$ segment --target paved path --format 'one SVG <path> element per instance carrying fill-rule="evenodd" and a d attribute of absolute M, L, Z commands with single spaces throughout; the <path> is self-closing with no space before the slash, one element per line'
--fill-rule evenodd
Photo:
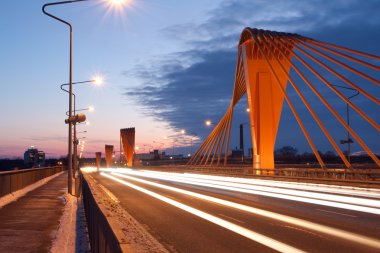
<path fill-rule="evenodd" d="M 67 190 L 67 174 L 64 173 L 53 179 L 46 184 L 28 193 L 24 196 L 0 209 L 0 252 L 10 252 L 14 253 L 21 252 L 49 252 L 54 233 L 59 227 L 59 221 L 63 213 L 64 201 L 63 195 Z"/>

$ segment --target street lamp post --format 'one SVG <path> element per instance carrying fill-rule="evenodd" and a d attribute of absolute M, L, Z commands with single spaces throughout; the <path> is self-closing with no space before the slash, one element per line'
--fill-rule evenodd
<path fill-rule="evenodd" d="M 71 177 L 76 178 L 76 173 L 78 172 L 77 163 L 77 158 L 78 154 L 77 149 L 78 141 L 76 137 L 76 122 L 74 122 L 73 125 L 73 133 L 74 131 L 73 138 L 74 151 L 73 154 L 73 159 L 72 163 L 75 165 L 71 167 L 73 172 Z M 77 110 L 76 107 L 76 96 L 71 89 L 71 94 L 74 98 L 73 102 L 73 114 L 76 115 L 76 112 L 79 111 L 90 110 L 91 112 L 92 107 Z M 101 81 L 102 80 L 92 79 L 94 80 L 90 80 L 77 82 L 72 83 L 71 86 L 72 88 L 72 85 L 88 83 L 100 83 Z M 60 86 L 61 90 L 66 92 L 70 94 L 70 91 L 63 88 L 64 86 L 68 86 L 71 84 L 61 84 Z M 66 115 L 70 117 L 70 110 L 66 112 Z"/>
<path fill-rule="evenodd" d="M 69 86 L 70 84 L 69 93 L 69 120 L 72 116 L 72 87 L 73 81 L 72 83 L 73 51 L 73 42 L 72 38 L 73 32 L 73 28 L 72 24 L 62 19 L 47 12 L 46 9 L 48 6 L 52 6 L 79 2 L 90 1 L 88 0 L 70 0 L 68 1 L 64 1 L 48 3 L 42 6 L 42 12 L 46 15 L 68 26 L 70 30 L 70 35 L 69 66 Z M 71 195 L 72 193 L 72 138 L 72 123 L 70 122 L 67 124 L 69 125 L 68 144 L 68 191 Z M 121 5 L 124 1 L 117 1 L 117 4 Z M 115 0 L 113 4 L 116 4 Z"/>
<path fill-rule="evenodd" d="M 193 139 L 194 137 L 199 138 L 198 135 L 198 134 L 191 132 L 186 133 L 189 135 L 190 135 L 190 156 L 192 156 L 193 146 Z"/>
<path fill-rule="evenodd" d="M 70 1 L 65 1 L 48 3 L 43 5 L 42 9 L 43 13 L 52 18 L 68 26 L 69 26 L 70 32 L 70 38 L 69 65 L 69 82 L 70 86 L 69 91 L 69 118 L 73 117 L 72 116 L 72 80 L 73 50 L 73 44 L 72 40 L 73 30 L 73 26 L 68 22 L 51 14 L 46 11 L 46 7 L 51 6 L 72 3 L 77 2 L 88 1 L 86 0 L 72 0 Z M 69 128 L 68 141 L 68 192 L 73 195 L 72 186 L 72 132 L 72 124 L 70 121 L 68 124 Z"/>
<path fill-rule="evenodd" d="M 240 126 L 240 148 L 242 152 L 242 161 L 243 165 L 245 161 L 244 158 L 244 133 L 243 126 L 250 123 L 245 122 L 243 123 L 241 123 Z"/>
<path fill-rule="evenodd" d="M 345 140 L 341 140 L 340 143 L 343 144 L 347 144 L 347 159 L 349 163 L 351 163 L 350 159 L 351 155 L 351 143 L 353 143 L 353 141 L 351 138 L 349 131 L 347 131 L 347 139 Z M 348 90 L 355 92 L 356 93 L 346 98 L 349 100 L 356 96 L 360 94 L 361 93 L 357 90 L 353 88 L 348 87 L 339 85 L 333 85 L 333 86 Z M 348 127 L 350 127 L 349 107 L 348 103 L 346 103 L 346 104 L 346 119 Z"/>

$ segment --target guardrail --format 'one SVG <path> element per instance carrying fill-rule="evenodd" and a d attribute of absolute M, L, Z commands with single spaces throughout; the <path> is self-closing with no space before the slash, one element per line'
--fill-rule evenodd
<path fill-rule="evenodd" d="M 125 239 L 122 238 L 121 231 L 111 227 L 116 227 L 115 222 L 111 217 L 106 217 L 104 208 L 101 207 L 101 204 L 96 201 L 91 190 L 91 188 L 86 180 L 85 176 L 82 175 L 82 182 L 83 200 L 87 224 L 89 237 L 91 248 L 91 252 L 96 253 L 100 252 L 103 253 L 117 253 L 128 252 L 125 249 Z"/>
<path fill-rule="evenodd" d="M 65 169 L 61 166 L 57 166 L 55 167 L 51 167 L 32 169 L 26 169 L 22 170 L 10 171 L 0 172 L 0 197 L 7 195 L 39 181 L 40 180 L 53 175 L 60 172 Z"/>

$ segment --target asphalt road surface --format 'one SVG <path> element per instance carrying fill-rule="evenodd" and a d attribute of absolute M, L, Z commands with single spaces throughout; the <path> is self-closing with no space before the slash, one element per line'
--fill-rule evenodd
<path fill-rule="evenodd" d="M 376 203 L 362 204 L 367 207 L 371 207 L 375 213 L 360 211 L 320 204 L 316 204 L 268 196 L 258 194 L 243 192 L 236 190 L 229 190 L 188 183 L 185 179 L 178 178 L 171 180 L 169 175 L 164 174 L 158 178 L 134 174 L 126 174 L 130 179 L 106 171 L 103 175 L 96 173 L 91 174 L 97 182 L 114 194 L 120 202 L 121 206 L 139 222 L 171 252 L 217 253 L 230 252 L 295 252 L 299 251 L 312 252 L 380 252 L 380 217 L 376 210 L 380 210 Z M 373 201 L 380 201 L 376 191 L 370 196 L 353 191 L 353 193 L 335 193 L 338 205 L 345 198 L 356 194 L 352 203 L 347 206 L 355 205 L 358 199 Z M 164 186 L 169 186 L 230 202 L 226 203 L 217 203 L 212 199 L 203 199 L 196 195 L 189 195 Z M 240 209 L 236 207 L 228 206 L 231 202 L 244 207 L 253 207 L 255 213 Z M 324 189 L 320 191 L 314 190 L 306 192 L 327 194 L 331 191 Z M 281 193 L 288 190 L 279 186 L 273 188 Z M 160 184 L 152 185 L 132 178 Z M 267 211 L 266 215 L 262 215 L 260 210 Z M 229 182 L 221 182 L 222 187 Z"/>

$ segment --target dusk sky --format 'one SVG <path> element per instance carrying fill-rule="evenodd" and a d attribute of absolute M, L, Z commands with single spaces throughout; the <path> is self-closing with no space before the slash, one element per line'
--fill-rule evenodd
<path fill-rule="evenodd" d="M 93 157 L 96 151 L 104 151 L 104 144 L 113 144 L 118 151 L 119 128 L 136 127 L 136 144 L 142 148 L 152 146 L 157 147 L 159 142 L 165 143 L 165 147 L 171 147 L 171 142 L 163 137 L 179 134 L 181 128 L 204 139 L 211 130 L 203 124 L 207 118 L 217 123 L 228 107 L 232 93 L 238 40 L 241 32 L 246 26 L 285 32 L 294 32 L 313 38 L 370 53 L 380 56 L 380 0 L 338 0 L 334 1 L 316 0 L 305 1 L 293 0 L 280 1 L 248 0 L 197 0 L 187 1 L 165 0 L 129 0 L 124 8 L 114 8 L 101 0 L 93 1 L 50 7 L 49 11 L 66 20 L 70 20 L 74 26 L 74 58 L 73 81 L 87 81 L 98 75 L 104 76 L 106 82 L 98 88 L 88 84 L 80 84 L 74 87 L 78 109 L 94 105 L 95 112 L 86 112 L 90 125 L 78 127 L 78 131 L 86 131 L 85 157 Z M 35 0 L 3 0 L 0 4 L 1 47 L 0 68 L 1 83 L 0 102 L 0 157 L 20 157 L 31 144 L 46 152 L 47 157 L 60 157 L 67 153 L 67 127 L 64 123 L 65 113 L 68 109 L 68 95 L 59 89 L 59 85 L 68 82 L 69 44 L 69 33 L 67 27 L 43 14 L 41 8 L 45 1 Z M 310 150 L 294 119 L 285 105 L 278 135 L 276 147 L 287 145 L 295 146 L 301 152 Z M 362 123 L 359 116 L 352 112 L 353 126 L 374 152 L 380 152 L 380 142 L 379 133 L 368 125 Z M 378 107 L 358 96 L 360 107 L 379 124 L 380 118 Z M 248 121 L 244 99 L 236 108 L 234 126 Z M 324 151 L 333 149 L 315 133 L 317 148 Z M 331 126 L 333 136 L 338 140 L 346 137 L 346 131 L 338 130 Z M 374 85 L 364 88 L 379 99 L 380 89 Z M 238 130 L 236 126 L 233 130 L 231 147 L 237 146 Z M 337 111 L 345 118 L 345 104 L 336 104 Z M 360 147 L 354 143 L 353 152 L 362 151 Z M 246 134 L 246 147 L 250 147 L 248 134 Z M 372 75 L 379 79 L 379 72 Z M 312 124 L 309 131 L 313 132 Z"/>

